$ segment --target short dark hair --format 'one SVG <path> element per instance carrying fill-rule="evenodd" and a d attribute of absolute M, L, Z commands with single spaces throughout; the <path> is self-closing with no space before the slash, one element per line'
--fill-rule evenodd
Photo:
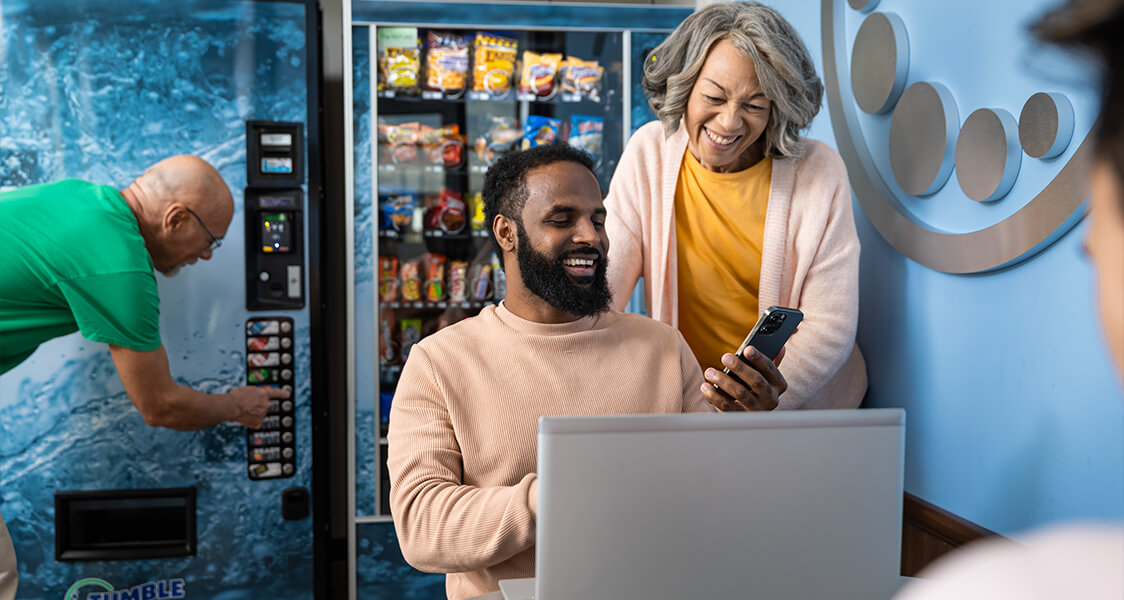
<path fill-rule="evenodd" d="M 502 251 L 495 236 L 493 225 L 496 216 L 501 214 L 514 221 L 522 228 L 522 212 L 528 197 L 526 182 L 527 173 L 533 169 L 560 162 L 573 162 L 581 165 L 594 173 L 594 162 L 587 153 L 564 143 L 554 143 L 507 154 L 489 168 L 485 177 L 482 194 L 485 212 L 485 222 L 495 249 L 502 263 Z"/>
<path fill-rule="evenodd" d="M 1118 178 L 1124 181 L 1124 0 L 1070 0 L 1062 6 L 1048 13 L 1031 26 L 1033 33 L 1040 39 L 1090 55 L 1097 60 L 1101 69 L 1101 112 L 1095 132 L 1096 138 L 1095 154 L 1112 166 Z M 1118 199 L 1124 209 L 1124 195 Z"/>

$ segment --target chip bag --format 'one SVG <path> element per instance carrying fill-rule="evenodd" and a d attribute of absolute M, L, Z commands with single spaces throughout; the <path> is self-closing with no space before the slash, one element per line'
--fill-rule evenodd
<path fill-rule="evenodd" d="M 589 154 L 597 165 L 601 162 L 602 153 L 604 121 L 603 117 L 575 115 L 571 115 L 571 126 L 568 141 L 570 145 Z"/>
<path fill-rule="evenodd" d="M 378 29 L 378 56 L 379 76 L 378 89 L 399 92 L 415 92 L 419 89 L 421 65 L 417 28 L 405 27 L 388 27 Z"/>
<path fill-rule="evenodd" d="M 418 259 L 413 260 L 402 263 L 400 276 L 401 282 L 401 292 L 403 300 L 411 302 L 417 301 L 421 299 L 421 279 Z"/>
<path fill-rule="evenodd" d="M 567 57 L 562 65 L 560 73 L 560 84 L 562 93 L 573 94 L 595 101 L 600 101 L 601 81 L 604 69 L 595 61 L 587 61 L 573 57 Z"/>
<path fill-rule="evenodd" d="M 532 93 L 538 96 L 550 96 L 555 92 L 554 83 L 562 58 L 562 54 L 540 54 L 526 50 L 523 54 L 521 75 L 519 89 L 520 93 Z"/>
<path fill-rule="evenodd" d="M 526 120 L 524 126 L 524 136 L 522 144 L 522 149 L 527 149 L 542 145 L 547 145 L 555 142 L 558 136 L 560 122 L 558 119 L 537 115 L 529 115 Z"/>
<path fill-rule="evenodd" d="M 427 300 L 437 302 L 445 299 L 445 272 L 446 256 L 434 253 L 428 255 L 426 262 L 425 295 Z"/>
<path fill-rule="evenodd" d="M 496 95 L 502 95 L 511 89 L 515 71 L 517 41 L 511 39 L 482 32 L 477 34 L 473 43 L 475 64 L 473 82 L 473 90 L 480 92 L 489 92 Z"/>
<path fill-rule="evenodd" d="M 382 302 L 392 302 L 398 300 L 399 287 L 398 272 L 399 261 L 397 257 L 391 256 L 379 256 L 379 300 Z"/>

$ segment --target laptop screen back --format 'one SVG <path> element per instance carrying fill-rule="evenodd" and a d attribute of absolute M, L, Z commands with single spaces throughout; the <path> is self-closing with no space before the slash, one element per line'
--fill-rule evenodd
<path fill-rule="evenodd" d="M 734 598 L 823 598 L 867 600 L 890 597 L 898 585 L 902 514 L 904 412 L 897 408 L 729 414 L 643 415 L 596 417 L 549 417 L 540 419 L 536 586 L 537 600 L 585 598 L 639 599 Z"/>

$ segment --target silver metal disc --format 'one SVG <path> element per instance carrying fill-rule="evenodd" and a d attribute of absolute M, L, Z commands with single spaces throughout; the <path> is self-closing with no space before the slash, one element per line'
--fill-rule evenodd
<path fill-rule="evenodd" d="M 1021 151 L 1018 139 L 1018 127 L 1013 116 L 1007 110 L 983 108 L 971 113 L 960 129 L 955 152 L 955 167 L 960 187 L 970 199 L 980 202 L 996 201 L 1006 195 L 1017 178 L 1021 162 Z"/>
<path fill-rule="evenodd" d="M 869 114 L 884 113 L 891 109 L 904 89 L 908 74 L 909 62 L 909 48 L 908 35 L 903 21 L 898 15 L 891 13 L 874 13 L 865 19 L 856 36 L 851 55 L 851 77 L 852 89 L 856 102 L 863 111 Z"/>
<path fill-rule="evenodd" d="M 958 113 L 955 101 L 947 88 L 940 83 L 918 82 L 908 87 L 899 100 L 893 112 L 890 131 L 889 149 L 891 165 L 896 181 L 906 193 L 917 196 L 925 196 L 936 192 L 944 185 L 952 171 L 955 144 L 959 123 Z"/>

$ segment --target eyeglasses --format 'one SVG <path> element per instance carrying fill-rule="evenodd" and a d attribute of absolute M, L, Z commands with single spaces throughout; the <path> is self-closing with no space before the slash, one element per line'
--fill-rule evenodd
<path fill-rule="evenodd" d="M 222 240 L 214 235 L 207 227 L 199 215 L 198 215 L 188 207 L 184 206 L 183 208 L 196 219 L 203 229 L 211 239 L 210 250 L 212 252 L 218 249 L 222 244 Z"/>

